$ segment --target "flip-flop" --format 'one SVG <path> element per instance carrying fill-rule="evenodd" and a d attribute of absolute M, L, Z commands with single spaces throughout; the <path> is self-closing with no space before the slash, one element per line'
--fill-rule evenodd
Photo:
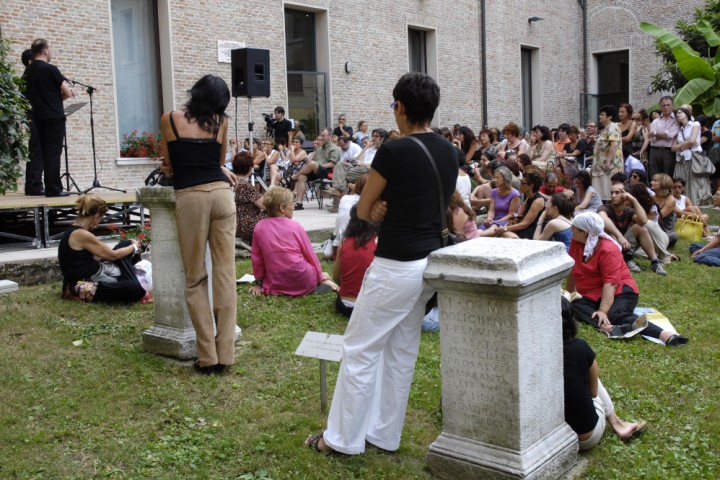
<path fill-rule="evenodd" d="M 637 423 L 636 428 L 629 434 L 623 437 L 620 437 L 620 440 L 625 443 L 629 442 L 634 438 L 638 436 L 646 430 L 648 425 L 644 420 Z"/>

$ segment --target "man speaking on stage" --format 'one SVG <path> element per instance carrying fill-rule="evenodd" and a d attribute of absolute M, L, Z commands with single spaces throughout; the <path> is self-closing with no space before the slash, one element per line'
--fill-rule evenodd
<path fill-rule="evenodd" d="M 61 156 L 65 132 L 66 117 L 63 108 L 63 101 L 76 95 L 69 83 L 56 66 L 50 64 L 52 52 L 47 40 L 36 38 L 31 48 L 34 59 L 24 72 L 26 87 L 25 94 L 31 105 L 31 118 L 32 122 L 31 143 L 36 142 L 36 148 L 30 149 L 31 155 L 26 170 L 25 195 L 44 195 L 50 197 L 66 196 L 70 194 L 63 191 L 60 170 Z M 43 189 L 43 171 L 44 175 L 44 192 Z"/>

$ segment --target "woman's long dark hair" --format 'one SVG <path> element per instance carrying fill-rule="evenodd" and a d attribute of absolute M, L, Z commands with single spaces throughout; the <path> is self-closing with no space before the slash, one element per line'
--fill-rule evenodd
<path fill-rule="evenodd" d="M 461 145 L 461 150 L 466 154 L 468 153 L 472 145 L 472 143 L 476 138 L 475 134 L 469 127 L 465 126 L 461 126 L 458 132 L 463 134 L 463 141 Z"/>
<path fill-rule="evenodd" d="M 561 295 L 562 332 L 563 334 L 563 342 L 566 343 L 571 341 L 576 338 L 578 330 L 577 325 L 573 317 L 571 302 Z"/>
<path fill-rule="evenodd" d="M 193 118 L 201 128 L 206 131 L 216 133 L 226 115 L 225 110 L 230 100 L 230 94 L 229 89 L 225 81 L 220 77 L 213 75 L 205 75 L 194 84 L 192 88 L 188 91 L 190 97 L 184 106 L 185 114 L 185 118 L 190 122 Z"/>
<path fill-rule="evenodd" d="M 629 187 L 629 192 L 632 196 L 636 198 L 646 213 L 649 213 L 652 208 L 654 204 L 654 200 L 647 191 L 647 187 L 643 183 L 639 183 Z"/>
<path fill-rule="evenodd" d="M 377 233 L 379 225 L 373 222 L 368 222 L 359 218 L 357 214 L 357 205 L 354 205 L 350 211 L 350 219 L 347 227 L 344 233 L 344 238 L 355 238 L 355 246 L 358 248 L 365 246 Z"/>

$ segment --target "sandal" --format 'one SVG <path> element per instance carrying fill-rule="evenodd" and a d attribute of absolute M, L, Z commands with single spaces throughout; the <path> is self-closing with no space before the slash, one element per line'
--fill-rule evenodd
<path fill-rule="evenodd" d="M 320 433 L 308 436 L 305 441 L 305 445 L 313 449 L 318 452 L 330 454 L 335 454 L 340 453 L 329 447 L 326 443 L 324 448 L 320 448 L 319 443 L 323 438 L 324 432 L 320 432 Z"/>

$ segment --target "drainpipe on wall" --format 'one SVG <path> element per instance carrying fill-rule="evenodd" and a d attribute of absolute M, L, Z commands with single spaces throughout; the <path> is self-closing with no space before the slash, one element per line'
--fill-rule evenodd
<path fill-rule="evenodd" d="M 482 72 L 481 76 L 482 86 L 482 115 L 483 127 L 488 126 L 488 119 L 487 82 L 487 74 L 486 33 L 486 5 L 485 0 L 480 0 L 481 28 L 480 36 L 482 53 L 481 60 L 481 66 Z"/>
<path fill-rule="evenodd" d="M 582 95 L 582 99 L 580 107 L 580 121 L 581 123 L 585 122 L 587 117 L 588 93 L 588 48 L 587 25 L 587 0 L 577 0 L 582 10 L 583 19 L 582 24 L 583 50 L 582 61 L 582 76 L 583 80 Z"/>

